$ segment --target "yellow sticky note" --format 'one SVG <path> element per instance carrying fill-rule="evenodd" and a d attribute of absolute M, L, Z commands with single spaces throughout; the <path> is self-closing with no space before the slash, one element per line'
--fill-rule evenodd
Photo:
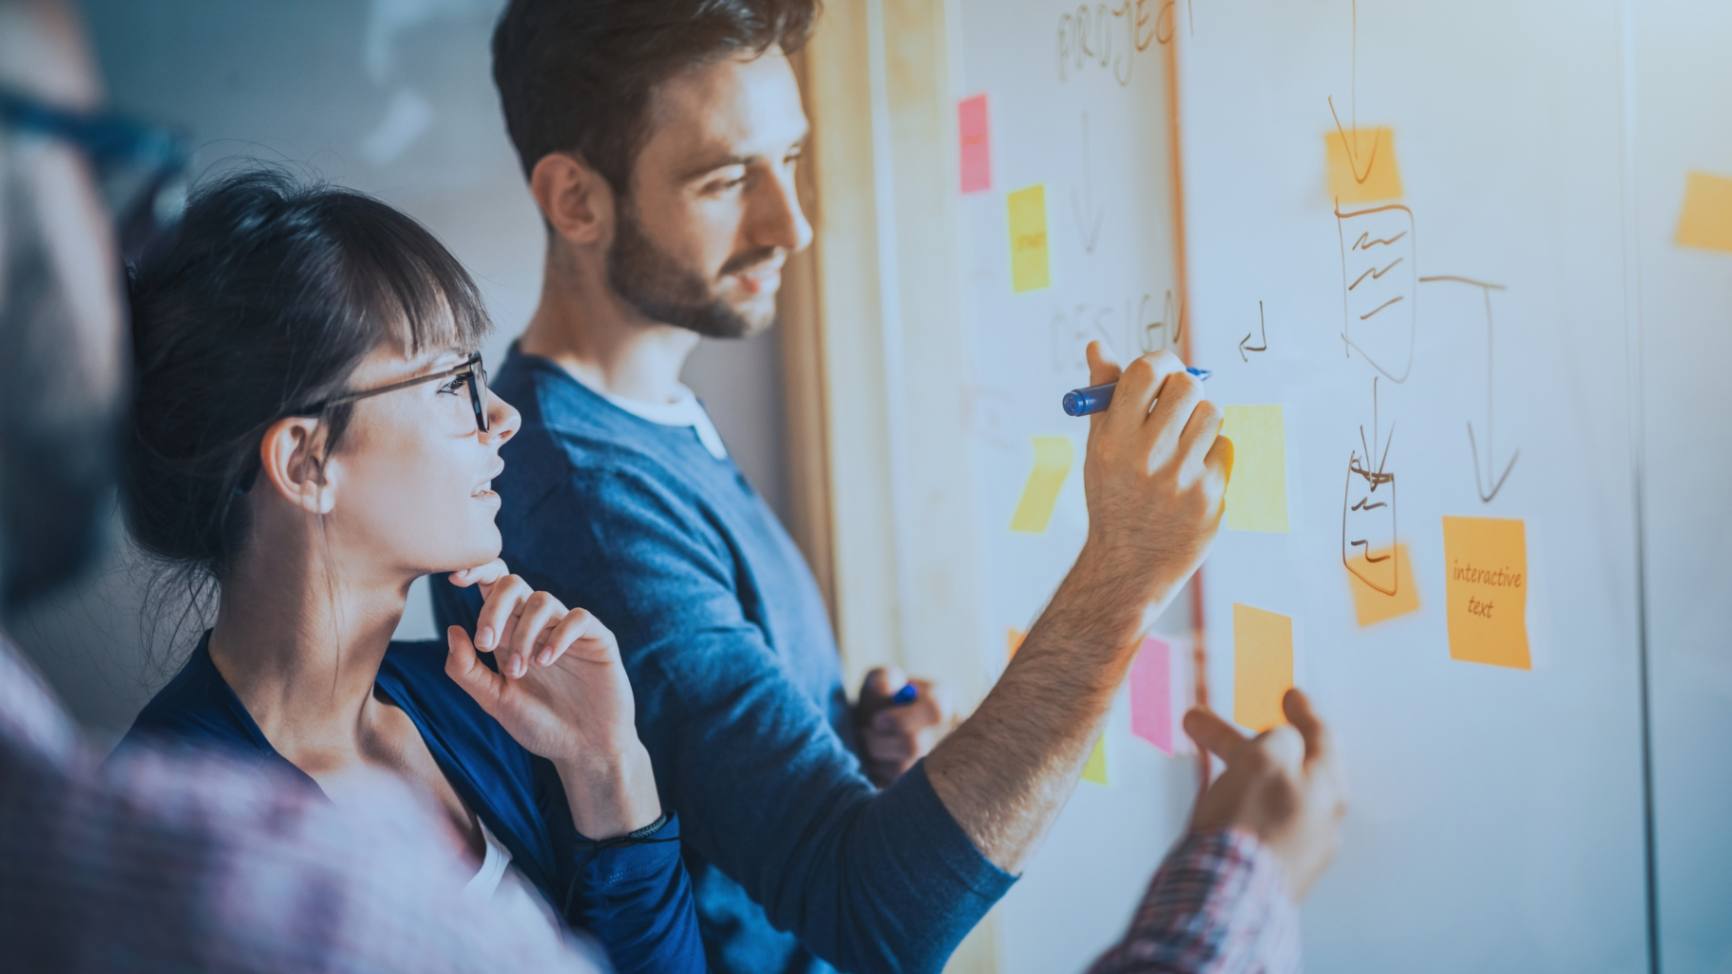
<path fill-rule="evenodd" d="M 1034 453 L 1034 466 L 1025 485 L 1011 522 L 1011 531 L 1039 534 L 1045 531 L 1049 522 L 1059 493 L 1073 461 L 1073 444 L 1067 437 L 1038 436 L 1032 438 Z"/>
<path fill-rule="evenodd" d="M 1026 637 L 1026 633 L 1014 628 L 1007 629 L 1007 660 L 1014 658 Z"/>
<path fill-rule="evenodd" d="M 1234 449 L 1234 460 L 1226 495 L 1225 527 L 1231 530 L 1279 533 L 1288 532 L 1284 422 L 1282 406 L 1276 405 L 1231 405 L 1225 407 L 1222 433 L 1231 439 Z"/>
<path fill-rule="evenodd" d="M 1109 785 L 1107 755 L 1104 733 L 1096 741 L 1083 769 L 1082 779 L 1102 785 Z"/>
<path fill-rule="evenodd" d="M 1681 246 L 1732 253 L 1732 179 L 1703 172 L 1689 172 L 1686 178 L 1685 198 L 1676 233 L 1676 243 Z"/>
<path fill-rule="evenodd" d="M 1400 199 L 1404 194 L 1396 157 L 1393 132 L 1389 127 L 1343 129 L 1332 129 L 1325 133 L 1328 186 L 1331 197 L 1339 203 L 1363 203 Z"/>
<path fill-rule="evenodd" d="M 1511 519 L 1443 517 L 1443 533 L 1446 567 L 1447 627 L 1451 657 L 1457 660 L 1524 669 L 1532 669 L 1525 615 L 1528 585 L 1524 521 Z"/>
<path fill-rule="evenodd" d="M 1377 565 L 1392 564 L 1395 582 L 1392 591 L 1380 591 L 1350 569 L 1346 572 L 1353 601 L 1357 622 L 1360 627 L 1366 627 L 1418 611 L 1420 602 L 1406 545 L 1399 544 L 1390 549 L 1366 554 L 1365 560 Z"/>
<path fill-rule="evenodd" d="M 1234 656 L 1234 721 L 1259 733 L 1284 722 L 1281 701 L 1286 691 L 1293 686 L 1293 647 L 1292 620 L 1287 616 L 1236 603 L 1233 607 Z"/>
<path fill-rule="evenodd" d="M 1047 288 L 1050 284 L 1049 251 L 1044 186 L 1037 184 L 1008 194 L 1009 229 L 1013 292 L 1020 293 Z"/>

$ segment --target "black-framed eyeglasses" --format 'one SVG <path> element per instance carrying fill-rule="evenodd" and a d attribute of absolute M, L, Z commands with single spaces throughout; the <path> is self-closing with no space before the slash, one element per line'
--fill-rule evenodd
<path fill-rule="evenodd" d="M 117 241 L 124 257 L 136 257 L 153 237 L 175 223 L 184 210 L 187 196 L 186 174 L 192 155 L 185 137 L 176 130 L 104 111 L 89 112 L 62 107 L 0 85 L 0 124 L 17 132 L 60 140 L 82 153 L 88 161 L 116 227 Z"/>
<path fill-rule="evenodd" d="M 487 405 L 488 391 L 486 370 L 479 352 L 453 368 L 400 381 L 376 388 L 340 395 L 297 411 L 294 415 L 309 416 L 322 414 L 331 407 L 356 401 L 443 379 L 463 379 L 469 391 L 478 432 L 484 433 L 488 431 Z"/>

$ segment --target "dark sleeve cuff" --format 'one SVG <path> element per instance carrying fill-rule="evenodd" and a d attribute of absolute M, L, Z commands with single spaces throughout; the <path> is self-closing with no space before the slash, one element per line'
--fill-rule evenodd
<path fill-rule="evenodd" d="M 942 867 L 958 886 L 986 900 L 988 906 L 1000 899 L 1011 887 L 1018 877 L 1000 868 L 981 853 L 935 792 L 925 771 L 925 763 L 923 758 L 888 789 L 887 793 L 897 793 L 897 802 L 906 806 L 902 811 L 908 830 L 920 834 L 914 844 L 932 856 L 932 865 Z"/>
<path fill-rule="evenodd" d="M 705 957 L 688 877 L 683 866 L 678 820 L 670 815 L 652 829 L 598 842 L 579 840 L 572 851 L 576 858 L 564 908 L 568 923 L 593 935 L 605 948 L 614 969 L 621 974 L 681 974 L 705 970 Z"/>
<path fill-rule="evenodd" d="M 578 837 L 573 846 L 576 868 L 573 874 L 573 886 L 596 890 L 604 889 L 619 882 L 649 876 L 661 876 L 667 869 L 670 862 L 678 862 L 680 855 L 680 828 L 677 816 L 664 813 L 653 823 L 626 835 L 600 840 Z"/>

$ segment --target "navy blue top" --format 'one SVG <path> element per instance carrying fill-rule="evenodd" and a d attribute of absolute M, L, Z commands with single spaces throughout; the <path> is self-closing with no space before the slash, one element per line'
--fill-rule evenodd
<path fill-rule="evenodd" d="M 699 972 L 705 967 L 690 885 L 678 855 L 680 828 L 673 816 L 646 841 L 628 844 L 593 843 L 577 833 L 553 764 L 528 752 L 444 673 L 446 646 L 430 642 L 393 642 L 385 656 L 375 685 L 382 697 L 406 713 L 459 796 L 512 855 L 512 864 L 564 917 L 567 923 L 599 940 L 619 972 Z M 235 749 L 281 768 L 316 789 L 318 785 L 274 749 L 211 660 L 207 632 L 180 673 L 151 700 L 121 743 L 122 748 L 162 735 L 189 742 Z"/>
<path fill-rule="evenodd" d="M 693 877 L 709 962 L 716 970 L 736 972 L 818 971 L 830 964 L 855 971 L 938 970 L 964 936 L 1010 886 L 1013 879 L 980 854 L 934 793 L 921 764 L 881 792 L 866 778 L 856 757 L 836 645 L 821 596 L 798 549 L 734 463 L 706 451 L 693 428 L 657 424 L 620 409 L 553 364 L 514 349 L 491 385 L 524 417 L 521 430 L 501 450 L 507 466 L 493 484 L 504 500 L 498 519 L 507 563 L 533 586 L 592 612 L 617 634 L 636 697 L 639 734 L 650 751 L 664 805 L 683 817 L 686 864 Z M 471 624 L 479 606 L 462 590 L 434 581 L 435 607 L 442 623 Z"/>

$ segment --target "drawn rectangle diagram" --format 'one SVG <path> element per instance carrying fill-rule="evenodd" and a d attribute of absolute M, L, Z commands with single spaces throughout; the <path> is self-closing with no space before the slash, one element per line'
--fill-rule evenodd
<path fill-rule="evenodd" d="M 1413 213 L 1399 204 L 1355 210 L 1336 209 L 1343 271 L 1344 303 L 1344 342 L 1368 361 L 1383 376 L 1394 382 L 1403 382 L 1411 369 L 1415 333 L 1417 286 Z"/>
<path fill-rule="evenodd" d="M 1347 570 L 1373 589 L 1387 596 L 1395 596 L 1398 591 L 1398 570 L 1396 548 L 1397 518 L 1395 475 L 1356 451 L 1349 458 L 1343 504 L 1342 559 Z"/>

